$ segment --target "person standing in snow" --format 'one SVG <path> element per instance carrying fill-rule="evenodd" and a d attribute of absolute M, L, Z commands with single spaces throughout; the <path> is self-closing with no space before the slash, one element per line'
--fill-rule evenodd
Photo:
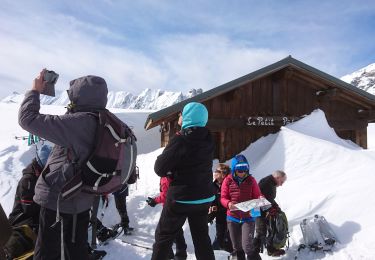
<path fill-rule="evenodd" d="M 222 206 L 220 202 L 221 196 L 221 188 L 223 181 L 228 175 L 230 173 L 230 169 L 228 165 L 224 164 L 219 164 L 214 173 L 214 180 L 212 184 L 215 192 L 215 200 L 212 204 L 209 210 L 208 217 L 208 221 L 212 223 L 215 218 L 216 220 L 216 224 L 215 226 L 216 230 L 216 234 L 215 239 L 212 244 L 214 250 L 225 250 L 229 252 L 233 250 L 228 230 L 227 226 L 226 215 L 226 208 Z"/>
<path fill-rule="evenodd" d="M 186 251 L 187 247 L 184 236 L 183 228 L 181 226 L 181 228 L 176 235 L 174 242 L 175 242 L 176 246 L 176 253 L 174 254 L 172 247 L 170 248 L 169 259 L 182 260 L 186 259 L 187 255 Z M 167 177 L 162 177 L 160 180 L 160 192 L 159 196 L 155 197 L 156 198 L 148 197 L 146 201 L 147 202 L 149 206 L 154 207 L 158 204 L 164 204 L 166 200 L 167 194 L 168 189 L 171 181 L 172 181 L 171 178 Z"/>
<path fill-rule="evenodd" d="M 231 173 L 223 182 L 221 190 L 221 203 L 227 210 L 227 223 L 233 248 L 233 251 L 231 255 L 231 259 L 245 260 L 243 259 L 253 260 L 253 256 L 252 243 L 255 226 L 255 219 L 251 216 L 250 212 L 242 212 L 236 208 L 235 204 L 261 197 L 261 193 L 258 185 L 255 179 L 250 175 L 248 162 L 245 156 L 240 154 L 235 156 L 232 160 L 231 165 Z M 245 259 L 245 253 L 247 256 Z"/>
<path fill-rule="evenodd" d="M 256 234 L 253 243 L 255 252 L 254 253 L 258 258 L 254 259 L 261 259 L 259 255 L 262 246 L 262 241 L 265 241 L 265 237 L 267 232 L 266 218 L 268 215 L 273 217 L 276 213 L 281 211 L 280 206 L 275 202 L 276 194 L 276 189 L 284 184 L 287 178 L 285 171 L 277 170 L 270 175 L 264 178 L 259 181 L 259 186 L 261 191 L 264 196 L 272 205 L 272 207 L 266 211 L 261 211 L 261 217 L 256 219 Z M 266 243 L 265 245 L 267 249 L 268 255 L 273 256 L 280 256 L 285 254 L 285 250 L 281 249 L 275 249 L 270 245 Z"/>
<path fill-rule="evenodd" d="M 152 260 L 158 260 L 167 259 L 169 251 L 177 234 L 187 219 L 189 223 L 195 250 L 195 255 L 198 260 L 211 260 L 215 259 L 208 232 L 207 213 L 211 203 L 215 198 L 213 193 L 211 184 L 212 180 L 212 166 L 214 147 L 214 143 L 210 133 L 206 126 L 208 119 L 208 112 L 205 106 L 199 103 L 193 102 L 186 104 L 181 114 L 182 125 L 181 134 L 173 137 L 165 148 L 161 155 L 158 156 L 154 167 L 155 173 L 161 177 L 168 176 L 172 178 L 165 203 L 155 233 L 155 242 L 153 246 Z"/>
<path fill-rule="evenodd" d="M 34 201 L 40 205 L 39 231 L 36 243 L 34 259 L 45 259 L 52 260 L 61 258 L 63 253 L 69 259 L 88 260 L 87 234 L 89 219 L 89 211 L 93 203 L 94 195 L 81 192 L 71 198 L 65 200 L 61 199 L 61 191 L 66 182 L 74 176 L 76 164 L 82 165 L 93 150 L 95 142 L 95 135 L 98 123 L 97 118 L 88 112 L 102 110 L 106 108 L 108 88 L 104 79 L 96 76 L 86 76 L 71 81 L 68 95 L 70 102 L 67 113 L 63 115 L 40 114 L 40 94 L 44 89 L 47 83 L 44 79 L 45 68 L 34 81 L 31 91 L 27 92 L 19 110 L 19 123 L 22 128 L 31 133 L 47 140 L 55 144 L 47 163 L 36 184 Z M 56 221 L 60 215 L 60 222 Z M 63 236 L 61 241 L 61 231 Z"/>

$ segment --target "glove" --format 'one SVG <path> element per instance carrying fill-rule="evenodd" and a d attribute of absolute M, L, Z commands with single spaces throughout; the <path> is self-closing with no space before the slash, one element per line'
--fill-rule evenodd
<path fill-rule="evenodd" d="M 149 206 L 154 207 L 155 207 L 157 203 L 156 202 L 154 198 L 148 197 L 146 201 Z"/>

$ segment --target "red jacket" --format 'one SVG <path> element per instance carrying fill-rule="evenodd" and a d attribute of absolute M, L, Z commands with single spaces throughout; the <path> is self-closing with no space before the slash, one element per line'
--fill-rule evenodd
<path fill-rule="evenodd" d="M 250 212 L 243 212 L 239 210 L 231 211 L 228 208 L 228 203 L 231 202 L 235 204 L 241 202 L 253 199 L 260 198 L 261 194 L 259 187 L 255 179 L 251 176 L 247 177 L 240 185 L 234 180 L 232 175 L 228 175 L 224 180 L 221 189 L 221 203 L 227 210 L 227 216 L 231 216 L 239 219 L 246 218 L 250 218 Z"/>
<path fill-rule="evenodd" d="M 171 180 L 169 177 L 162 177 L 160 180 L 160 192 L 159 196 L 155 197 L 154 199 L 157 204 L 161 204 L 160 203 L 164 204 L 166 199 L 167 193 Z"/>

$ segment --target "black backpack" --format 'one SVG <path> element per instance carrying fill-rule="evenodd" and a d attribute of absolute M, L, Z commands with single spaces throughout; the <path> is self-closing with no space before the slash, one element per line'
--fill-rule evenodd
<path fill-rule="evenodd" d="M 284 247 L 287 243 L 289 239 L 288 222 L 287 218 L 284 212 L 282 211 L 278 211 L 275 216 L 267 216 L 266 221 L 267 225 L 267 229 L 266 244 L 271 246 L 276 249 L 280 249 Z"/>
<path fill-rule="evenodd" d="M 94 149 L 84 165 L 77 165 L 75 171 L 76 173 L 72 180 L 67 183 L 63 188 L 62 193 L 62 198 L 67 198 L 81 190 L 85 192 L 101 195 L 115 192 L 121 188 L 128 180 L 131 175 L 136 173 L 136 166 L 135 166 L 137 154 L 136 138 L 133 132 L 128 126 L 112 113 L 107 110 L 103 110 L 94 115 L 98 118 L 98 122 L 95 139 L 96 143 Z"/>

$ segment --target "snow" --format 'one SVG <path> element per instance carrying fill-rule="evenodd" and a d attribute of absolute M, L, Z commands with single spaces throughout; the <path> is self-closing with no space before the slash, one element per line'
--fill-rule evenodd
<path fill-rule="evenodd" d="M 375 259 L 375 225 L 373 219 L 375 206 L 371 201 L 373 191 L 375 160 L 375 127 L 372 123 L 368 129 L 368 144 L 370 149 L 364 150 L 350 142 L 339 138 L 329 126 L 322 111 L 317 110 L 302 119 L 284 127 L 277 133 L 263 137 L 243 151 L 250 162 L 251 173 L 258 180 L 270 174 L 277 169 L 282 169 L 287 173 L 288 179 L 282 187 L 278 188 L 277 201 L 288 217 L 290 233 L 290 247 L 283 259 L 294 259 L 298 246 L 302 241 L 302 235 L 298 223 L 304 218 L 317 214 L 324 215 L 342 242 L 330 253 L 301 251 L 298 259 Z M 127 205 L 131 224 L 135 229 L 135 235 L 124 237 L 129 242 L 150 247 L 154 240 L 154 234 L 162 206 L 150 207 L 145 202 L 146 197 L 156 195 L 159 191 L 159 179 L 153 170 L 154 160 L 164 150 L 160 146 L 160 134 L 157 128 L 147 131 L 143 129 L 144 123 L 150 111 L 115 109 L 110 109 L 133 128 L 138 139 L 139 153 L 137 160 L 140 170 L 140 178 L 136 184 L 130 186 L 130 194 Z M 26 141 L 17 140 L 13 137 L 28 134 L 18 126 L 17 117 L 19 105 L 12 103 L 0 103 L 0 111 L 3 124 L 0 130 L 0 202 L 8 215 L 13 205 L 15 189 L 22 170 L 31 160 L 34 155 L 34 147 L 28 147 Z M 119 238 L 100 248 L 106 250 L 108 254 L 104 259 L 150 259 L 152 251 L 123 243 Z M 99 216 L 107 226 L 117 223 L 120 219 L 116 211 L 113 198 L 111 196 L 108 208 L 99 208 Z M 188 259 L 195 259 L 193 246 L 188 226 L 186 223 L 184 227 L 188 246 Z M 63 114 L 66 109 L 62 106 L 51 106 L 42 106 L 42 113 Z M 215 251 L 216 259 L 227 259 L 227 253 Z M 210 233 L 212 240 L 214 236 L 214 225 L 210 225 Z M 261 259 L 273 259 L 263 253 Z"/>
<path fill-rule="evenodd" d="M 369 65 L 350 74 L 346 75 L 341 78 L 342 80 L 355 86 L 370 93 L 370 94 L 375 95 L 375 63 Z"/>

